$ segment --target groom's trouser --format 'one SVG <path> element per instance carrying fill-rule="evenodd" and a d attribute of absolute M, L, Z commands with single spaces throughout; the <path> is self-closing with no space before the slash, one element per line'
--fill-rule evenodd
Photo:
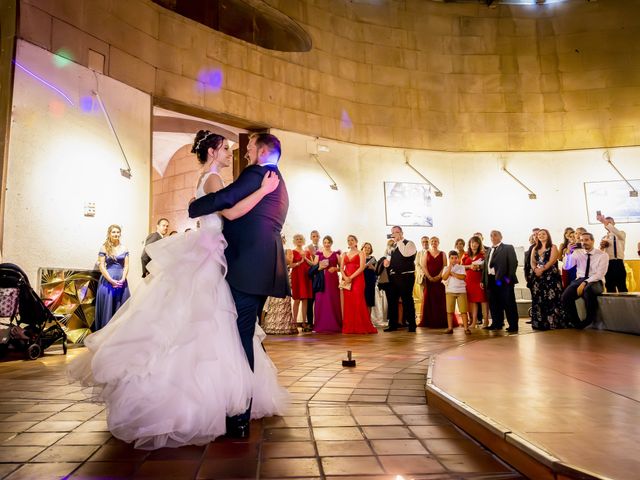
<path fill-rule="evenodd" d="M 250 367 L 253 372 L 254 368 L 253 338 L 255 331 L 255 326 L 262 307 L 267 297 L 245 293 L 231 287 L 231 291 L 237 311 L 237 324 L 242 345 L 245 352 Z M 229 417 L 229 421 L 239 424 L 248 424 L 250 420 L 251 406 L 249 406 L 248 410 L 242 414 L 233 417 Z"/>

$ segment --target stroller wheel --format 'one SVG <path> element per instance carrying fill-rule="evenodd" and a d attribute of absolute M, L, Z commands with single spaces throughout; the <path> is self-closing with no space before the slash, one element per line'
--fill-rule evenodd
<path fill-rule="evenodd" d="M 27 352 L 27 357 L 32 360 L 33 360 L 37 359 L 40 355 L 41 353 L 41 349 L 40 345 L 36 344 L 33 344 L 28 347 Z"/>
<path fill-rule="evenodd" d="M 66 355 L 68 349 L 66 339 L 64 339 L 62 343 L 63 354 Z"/>

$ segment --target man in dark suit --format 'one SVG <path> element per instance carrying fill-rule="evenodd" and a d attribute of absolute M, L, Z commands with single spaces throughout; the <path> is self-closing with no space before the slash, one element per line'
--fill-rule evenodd
<path fill-rule="evenodd" d="M 253 337 L 258 316 L 268 296 L 281 298 L 291 295 L 286 262 L 281 236 L 281 231 L 286 218 L 289 202 L 285 184 L 277 167 L 281 152 L 280 142 L 275 136 L 265 133 L 251 135 L 247 148 L 249 164 L 232 184 L 214 193 L 209 194 L 192 202 L 189 207 L 189 217 L 195 218 L 231 207 L 241 200 L 260 188 L 264 175 L 271 171 L 279 177 L 280 183 L 274 191 L 266 195 L 253 209 L 243 216 L 234 220 L 224 220 L 224 235 L 228 243 L 225 254 L 228 265 L 227 277 L 237 310 L 237 322 L 242 344 L 252 371 L 254 366 Z M 246 438 L 249 434 L 250 407 L 245 413 L 227 419 L 227 435 L 238 438 Z"/>
<path fill-rule="evenodd" d="M 532 229 L 532 233 L 529 238 L 530 245 L 524 255 L 523 260 L 524 275 L 527 287 L 531 292 L 533 285 L 534 273 L 531 264 L 531 256 L 532 252 L 536 246 L 537 242 L 537 235 L 540 229 L 536 227 Z M 531 324 L 531 319 L 525 323 Z"/>
<path fill-rule="evenodd" d="M 167 234 L 169 227 L 169 223 L 168 219 L 164 218 L 160 218 L 157 223 L 156 228 L 156 232 L 149 234 L 145 241 L 145 247 L 148 245 L 157 241 L 165 237 Z M 151 259 L 147 253 L 145 248 L 141 256 L 142 268 L 142 277 L 145 278 L 149 273 L 146 267 L 151 260 Z"/>
<path fill-rule="evenodd" d="M 484 284 L 488 286 L 489 304 L 492 320 L 491 325 L 484 328 L 490 330 L 501 330 L 504 326 L 505 312 L 509 326 L 507 331 L 511 333 L 518 333 L 518 314 L 514 288 L 517 282 L 516 271 L 518 263 L 514 246 L 502 243 L 502 233 L 494 229 L 491 233 L 492 246 L 488 254 L 487 268 L 483 270 Z"/>

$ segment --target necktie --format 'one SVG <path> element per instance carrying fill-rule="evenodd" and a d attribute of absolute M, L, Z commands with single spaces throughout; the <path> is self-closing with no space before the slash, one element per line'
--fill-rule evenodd
<path fill-rule="evenodd" d="M 613 246 L 614 258 L 617 259 L 617 244 L 616 237 L 614 234 L 613 239 Z"/>
<path fill-rule="evenodd" d="M 585 279 L 589 277 L 590 265 L 591 258 L 591 253 L 587 253 L 587 261 L 586 265 L 585 274 L 584 275 Z"/>

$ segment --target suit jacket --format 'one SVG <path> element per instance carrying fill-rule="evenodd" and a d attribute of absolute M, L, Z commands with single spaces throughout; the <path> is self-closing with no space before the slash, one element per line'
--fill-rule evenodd
<path fill-rule="evenodd" d="M 150 256 L 149 256 L 144 248 L 141 256 L 142 268 L 142 276 L 145 277 L 149 273 L 146 267 L 151 260 Z M 149 234 L 145 241 L 145 246 L 155 242 L 163 238 L 158 232 L 154 232 Z"/>
<path fill-rule="evenodd" d="M 488 270 L 492 267 L 495 271 L 495 277 L 496 283 L 503 283 L 514 285 L 518 282 L 516 272 L 518 262 L 514 247 L 511 245 L 502 243 L 496 248 L 492 247 L 486 254 L 486 260 L 487 264 L 483 270 L 483 280 L 487 286 Z M 492 256 L 491 255 L 491 250 L 495 250 Z M 489 257 L 492 260 L 489 262 Z"/>
<path fill-rule="evenodd" d="M 192 202 L 189 207 L 189 217 L 194 218 L 229 208 L 258 189 L 268 168 L 274 171 L 281 180 L 275 191 L 267 195 L 247 214 L 235 220 L 224 220 L 224 235 L 228 243 L 225 253 L 228 265 L 227 280 L 232 287 L 247 294 L 282 298 L 291 295 L 285 255 L 281 237 L 281 231 L 286 218 L 289 204 L 287 189 L 279 170 L 272 166 L 250 165 L 243 170 L 237 180 L 221 190 L 206 195 Z"/>
<path fill-rule="evenodd" d="M 536 244 L 530 246 L 528 250 L 525 252 L 524 259 L 524 265 L 523 263 L 524 270 L 524 274 L 528 288 L 531 289 L 533 278 L 533 272 L 531 266 L 531 254 Z"/>

